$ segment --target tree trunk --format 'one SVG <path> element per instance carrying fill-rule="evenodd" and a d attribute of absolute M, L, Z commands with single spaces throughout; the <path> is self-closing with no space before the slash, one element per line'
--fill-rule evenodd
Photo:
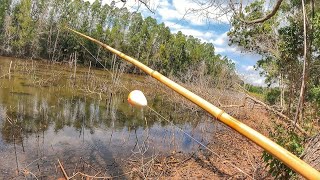
<path fill-rule="evenodd" d="M 284 81 L 283 75 L 281 72 L 280 77 L 280 85 L 279 83 L 280 89 L 280 106 L 282 109 L 283 111 L 285 108 L 285 104 L 284 95 L 285 89 L 283 79 Z"/>
<path fill-rule="evenodd" d="M 307 53 L 307 27 L 306 16 L 304 0 L 302 0 L 303 19 L 304 33 L 303 32 L 304 38 L 304 52 L 303 63 L 302 82 L 301 87 L 298 104 L 296 111 L 295 118 L 295 123 L 302 120 L 303 118 L 303 114 L 304 102 L 306 85 L 307 77 L 307 73 L 309 70 L 308 66 Z"/>
<path fill-rule="evenodd" d="M 54 56 L 55 58 L 55 52 L 57 47 L 57 43 L 59 38 L 59 35 L 60 31 L 58 27 L 57 31 L 57 35 L 55 41 L 53 52 L 52 57 L 52 61 L 55 61 Z"/>

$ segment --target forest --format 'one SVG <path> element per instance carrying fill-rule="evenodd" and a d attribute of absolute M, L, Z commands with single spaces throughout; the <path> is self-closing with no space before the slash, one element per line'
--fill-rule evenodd
<path fill-rule="evenodd" d="M 88 64 L 90 60 L 97 66 L 101 65 L 94 60 L 98 58 L 106 68 L 111 68 L 111 63 L 112 55 L 91 42 L 81 39 L 66 29 L 65 27 L 70 27 L 75 29 L 92 37 L 107 43 L 111 46 L 139 60 L 149 66 L 157 69 L 162 73 L 182 77 L 188 71 L 196 72 L 199 64 L 204 67 L 199 74 L 215 77 L 221 75 L 226 76 L 226 80 L 236 76 L 234 71 L 235 67 L 232 61 L 227 58 L 215 53 L 214 44 L 203 42 L 192 36 L 187 36 L 179 32 L 175 34 L 171 33 L 169 28 L 163 23 L 157 23 L 156 19 L 149 17 L 145 18 L 138 12 L 129 12 L 127 8 L 122 8 L 112 7 L 107 4 L 102 5 L 102 1 L 98 0 L 91 4 L 87 1 L 79 0 L 70 1 L 58 0 L 42 1 L 24 0 L 20 1 L 2 0 L 0 14 L 1 47 L 0 52 L 2 55 L 36 59 L 46 59 L 52 61 L 68 61 L 73 53 L 77 53 L 79 63 Z M 136 73 L 135 67 L 127 67 L 126 72 Z M 193 79 L 186 79 L 187 82 Z"/>
<path fill-rule="evenodd" d="M 92 3 L 84 0 L 0 0 L 0 55 L 6 57 L 15 57 L 35 61 L 41 60 L 55 64 L 71 64 L 75 60 L 84 67 L 89 67 L 93 66 L 98 69 L 119 70 L 125 73 L 137 75 L 144 75 L 140 70 L 119 60 L 115 64 L 116 56 L 90 41 L 84 39 L 69 31 L 66 27 L 71 28 L 94 38 L 138 60 L 165 75 L 173 78 L 215 102 L 240 119 L 248 120 L 248 123 L 297 156 L 301 158 L 319 170 L 320 133 L 320 1 L 314 0 L 275 0 L 270 8 L 266 8 L 266 4 L 271 2 L 263 0 L 253 0 L 245 4 L 241 1 L 222 2 L 218 0 L 206 0 L 199 2 L 195 0 L 190 0 L 199 3 L 199 8 L 190 9 L 189 13 L 197 13 L 204 18 L 215 18 L 207 16 L 214 7 L 220 8 L 221 12 L 230 17 L 230 29 L 228 33 L 229 45 L 236 46 L 240 52 L 259 54 L 261 58 L 254 67 L 266 78 L 266 87 L 259 87 L 245 83 L 241 79 L 232 60 L 217 53 L 213 44 L 202 41 L 196 37 L 184 35 L 181 31 L 173 34 L 169 27 L 151 17 L 145 17 L 138 11 L 131 12 L 126 6 L 119 8 L 113 5 L 109 5 L 100 0 L 96 0 Z M 264 161 L 256 163 L 256 168 L 250 170 L 250 177 L 261 176 L 286 179 L 299 177 L 295 172 L 265 151 L 252 152 Z M 182 111 L 186 110 L 196 113 L 200 112 L 194 106 L 188 105 L 182 100 L 177 100 L 177 104 L 183 104 Z M 268 170 L 268 175 L 261 174 L 260 169 Z M 147 8 L 150 1 L 141 1 Z M 233 177 L 231 172 L 226 172 L 226 176 Z M 240 100 L 243 104 L 239 105 Z"/>

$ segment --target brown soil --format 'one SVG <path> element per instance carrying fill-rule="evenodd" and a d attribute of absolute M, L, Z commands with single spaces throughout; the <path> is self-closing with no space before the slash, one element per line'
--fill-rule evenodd
<path fill-rule="evenodd" d="M 213 135 L 216 137 L 214 142 L 208 147 L 212 150 L 217 153 L 219 157 L 205 150 L 201 150 L 191 156 L 191 158 L 178 166 L 174 167 L 173 173 L 169 178 L 178 179 L 190 179 L 194 178 L 209 179 L 251 179 L 240 170 L 243 171 L 254 179 L 264 179 L 268 177 L 267 172 L 262 161 L 261 157 L 263 150 L 255 144 L 233 130 L 225 126 L 225 130 Z M 266 124 L 267 118 L 266 112 L 260 112 L 259 118 L 244 118 L 243 122 L 260 132 L 266 131 Z"/>
<path fill-rule="evenodd" d="M 208 146 L 214 153 L 208 151 L 201 148 L 193 154 L 189 155 L 174 154 L 169 157 L 177 162 L 172 164 L 164 171 L 168 173 L 161 174 L 160 179 L 244 179 L 272 179 L 268 174 L 261 157 L 264 150 L 252 142 L 232 129 L 221 123 L 224 130 L 220 131 L 215 134 L 212 134 L 215 138 L 214 142 L 211 142 Z M 244 107 L 238 107 L 222 108 L 228 113 L 242 122 L 266 136 L 267 137 L 272 124 L 270 118 L 270 114 L 262 107 L 249 102 L 248 101 Z M 236 104 L 241 105 L 245 95 L 238 92 L 227 90 L 223 91 L 219 90 L 214 90 L 209 92 L 198 87 L 201 86 L 189 86 L 188 88 L 195 92 L 201 92 L 199 94 L 206 99 L 211 99 L 212 104 L 223 104 L 223 106 L 232 105 Z M 195 112 L 206 113 L 175 93 L 173 93 L 168 95 L 173 102 L 177 103 L 186 108 Z M 168 161 L 168 157 L 161 160 L 163 162 Z M 154 80 L 149 79 L 150 83 L 155 83 Z M 218 120 L 212 118 L 213 122 Z M 227 92 L 228 96 L 224 96 Z"/>

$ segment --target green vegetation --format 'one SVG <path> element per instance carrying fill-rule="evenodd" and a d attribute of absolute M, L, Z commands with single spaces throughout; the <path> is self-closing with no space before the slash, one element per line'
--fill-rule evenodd
<path fill-rule="evenodd" d="M 252 95 L 267 102 L 270 105 L 274 105 L 279 104 L 280 100 L 280 93 L 281 93 L 278 87 L 272 87 L 274 88 L 268 87 L 264 87 L 251 85 L 249 84 L 245 84 L 244 86 L 247 91 Z"/>
<path fill-rule="evenodd" d="M 5 0 L 0 6 L 0 55 L 23 57 L 37 59 L 48 59 L 52 61 L 69 61 L 76 53 L 78 62 L 88 65 L 91 60 L 95 66 L 99 67 L 99 63 L 95 62 L 95 58 L 99 59 L 108 69 L 112 66 L 112 54 L 102 49 L 95 44 L 81 38 L 64 28 L 68 26 L 99 40 L 137 59 L 149 66 L 158 70 L 166 75 L 172 75 L 180 77 L 186 81 L 192 81 L 192 78 L 185 78 L 190 74 L 197 76 L 204 76 L 219 77 L 222 73 L 225 78 L 217 78 L 212 82 L 224 81 L 227 83 L 233 79 L 238 79 L 234 71 L 235 65 L 227 58 L 215 53 L 215 49 L 212 43 L 205 43 L 192 36 L 186 36 L 179 31 L 175 34 L 171 33 L 169 28 L 164 25 L 164 23 L 158 24 L 156 20 L 150 17 L 144 19 L 140 13 L 135 12 L 131 13 L 125 8 L 120 8 L 109 6 L 108 4 L 102 5 L 100 0 L 96 0 L 91 5 L 88 1 L 80 0 L 51 0 L 47 1 L 41 0 L 21 0 L 17 1 Z M 132 66 L 126 66 L 126 72 L 133 73 L 138 73 L 137 69 Z"/>
<path fill-rule="evenodd" d="M 320 87 L 312 87 L 314 88 L 310 88 L 309 98 L 311 102 L 312 100 L 316 105 L 320 106 Z"/>
<path fill-rule="evenodd" d="M 316 98 L 314 87 L 320 87 L 320 81 L 319 57 L 320 50 L 319 46 L 320 34 L 319 28 L 320 16 L 319 1 L 313 1 L 309 3 L 305 3 L 306 9 L 306 20 L 307 18 L 306 30 L 304 30 L 304 23 L 302 11 L 302 5 L 301 1 L 277 1 L 281 4 L 274 15 L 271 16 L 264 21 L 257 23 L 248 23 L 246 22 L 264 17 L 271 12 L 264 9 L 265 1 L 257 0 L 243 8 L 244 12 L 234 15 L 232 19 L 232 27 L 228 34 L 230 38 L 230 43 L 239 46 L 245 52 L 259 53 L 263 57 L 257 62 L 257 67 L 262 71 L 262 75 L 266 76 L 266 82 L 270 85 L 275 84 L 280 88 L 272 90 L 266 94 L 266 99 L 270 104 L 274 104 L 278 101 L 283 109 L 287 109 L 286 115 L 300 122 L 303 121 L 303 108 L 306 104 L 315 102 L 314 98 Z M 303 32 L 306 31 L 306 40 Z M 306 41 L 306 47 L 303 46 Z M 306 96 L 310 94 L 308 99 Z"/>
<path fill-rule="evenodd" d="M 1 0 L 0 7 L 0 55 L 21 57 L 35 59 L 47 59 L 55 62 L 59 61 L 70 62 L 76 57 L 78 62 L 87 65 L 91 62 L 97 67 L 101 67 L 100 63 L 109 68 L 115 68 L 113 61 L 114 57 L 111 53 L 103 50 L 95 44 L 79 37 L 65 29 L 66 26 L 70 27 L 95 38 L 135 58 L 166 75 L 172 75 L 178 77 L 185 82 L 193 82 L 200 78 L 205 78 L 206 83 L 218 88 L 220 84 L 228 87 L 232 86 L 234 81 L 239 81 L 235 71 L 235 65 L 231 60 L 216 53 L 213 44 L 203 42 L 192 36 L 186 36 L 180 31 L 175 34 L 171 33 L 169 28 L 163 23 L 159 23 L 151 17 L 143 18 L 139 12 L 130 12 L 126 9 L 102 4 L 100 0 L 95 0 L 91 5 L 88 1 L 80 0 Z M 267 88 L 245 85 L 244 87 L 255 96 L 263 99 L 286 116 L 299 124 L 305 125 L 307 121 L 317 124 L 319 120 L 320 88 L 320 1 L 280 0 L 273 2 L 267 2 L 263 0 L 255 0 L 245 6 L 232 4 L 225 8 L 223 12 L 232 11 L 231 28 L 228 33 L 230 44 L 238 46 L 242 51 L 262 55 L 256 67 L 262 71 L 262 75 L 266 77 Z M 277 142 L 295 154 L 300 155 L 303 150 L 301 137 L 279 125 L 276 125 L 274 132 L 269 135 Z M 270 173 L 277 178 L 284 179 L 292 177 L 294 173 L 283 164 L 265 152 L 263 158 L 270 169 Z M 127 73 L 141 73 L 134 67 L 120 63 Z M 275 6 L 274 11 L 265 8 L 267 3 Z M 213 7 L 217 1 L 203 1 Z M 205 8 L 201 14 L 209 14 Z M 97 63 L 95 59 L 101 62 Z"/>
<path fill-rule="evenodd" d="M 267 102 L 271 105 L 273 105 L 277 103 L 275 102 L 279 102 L 280 97 L 280 93 L 281 93 L 279 89 L 280 88 L 273 88 L 271 89 L 266 93 L 265 98 L 266 102 Z"/>
<path fill-rule="evenodd" d="M 265 89 L 263 92 L 265 99 L 269 104 L 278 106 L 285 115 L 299 124 L 305 126 L 317 126 L 317 119 L 319 119 L 320 85 L 320 30 L 320 1 L 282 0 L 278 0 L 274 2 L 274 9 L 270 9 L 266 10 L 266 4 L 271 3 L 263 0 L 255 0 L 251 4 L 247 5 L 233 16 L 232 21 L 232 27 L 228 34 L 230 38 L 230 44 L 236 45 L 241 48 L 243 52 L 249 52 L 261 54 L 262 58 L 257 62 L 257 66 L 265 77 L 268 85 L 276 85 L 278 88 Z M 289 128 L 285 128 L 280 125 L 276 125 L 274 132 L 270 135 L 276 142 L 293 153 L 299 156 L 303 152 L 302 136 L 296 134 Z M 270 173 L 277 179 L 288 179 L 294 176 L 294 172 L 272 156 L 265 152 L 262 157 L 270 169 Z M 249 92 L 262 93 L 256 88 L 248 88 Z M 312 119 L 312 125 L 309 125 Z M 316 154 L 314 159 L 318 158 Z"/>
<path fill-rule="evenodd" d="M 265 90 L 266 89 L 260 86 L 256 86 L 249 84 L 245 84 L 244 86 L 247 91 L 258 94 L 263 94 Z"/>
<path fill-rule="evenodd" d="M 303 138 L 302 138 L 291 130 L 288 131 L 283 125 L 274 123 L 274 132 L 271 132 L 270 135 L 271 138 L 280 145 L 294 154 L 299 157 L 302 153 L 304 149 L 303 144 Z M 266 165 L 269 169 L 270 174 L 277 179 L 289 179 L 297 175 L 296 174 L 296 173 L 280 161 L 267 152 L 265 151 L 264 151 L 262 156 L 263 160 L 266 164 Z"/>

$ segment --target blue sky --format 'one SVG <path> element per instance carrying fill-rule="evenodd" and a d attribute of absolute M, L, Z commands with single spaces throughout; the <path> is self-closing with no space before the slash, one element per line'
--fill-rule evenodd
<path fill-rule="evenodd" d="M 212 18 L 211 20 L 205 19 L 198 14 L 185 13 L 191 9 L 199 7 L 198 5 L 190 0 L 150 0 L 149 4 L 151 8 L 155 13 L 151 13 L 143 4 L 139 4 L 137 0 L 127 0 L 126 4 L 123 4 L 120 0 L 116 1 L 116 6 L 121 7 L 125 6 L 132 11 L 138 10 L 145 17 L 150 16 L 157 19 L 158 23 L 164 22 L 171 30 L 172 34 L 180 31 L 187 35 L 191 35 L 200 39 L 204 42 L 209 42 L 214 44 L 216 52 L 233 60 L 236 65 L 238 75 L 246 82 L 251 84 L 265 86 L 264 78 L 259 76 L 259 72 L 254 70 L 253 66 L 255 65 L 257 60 L 259 60 L 260 56 L 256 54 L 243 53 L 236 47 L 232 47 L 228 45 L 228 38 L 227 33 L 230 27 L 228 16 L 225 15 L 218 18 L 213 18 L 217 15 L 211 13 Z M 214 8 L 210 12 L 216 12 L 216 14 L 220 14 L 219 9 Z M 103 0 L 103 3 L 111 4 L 112 0 Z M 95 0 L 90 0 L 88 1 L 92 2 Z"/>

